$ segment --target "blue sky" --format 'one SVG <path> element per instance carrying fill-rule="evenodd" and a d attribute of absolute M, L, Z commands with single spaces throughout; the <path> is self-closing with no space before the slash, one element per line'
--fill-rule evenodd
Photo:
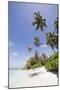
<path fill-rule="evenodd" d="M 38 12 L 38 10 L 43 17 L 44 18 L 47 20 L 47 25 L 48 27 L 43 29 L 47 32 L 52 31 L 54 30 L 54 26 L 53 23 L 58 15 L 57 10 L 57 5 L 45 4 L 41 4 L 25 3 L 10 2 L 12 1 L 8 2 L 8 23 L 9 39 L 9 64 L 10 62 L 9 66 L 12 67 L 19 67 L 23 65 L 30 56 L 34 55 L 34 52 L 36 48 L 34 46 L 33 42 L 34 36 L 37 36 L 37 34 L 40 38 L 40 40 L 43 44 L 44 42 L 44 45 L 39 48 L 38 49 L 40 54 L 43 53 L 44 53 L 49 56 L 50 55 L 51 55 L 53 51 L 52 50 L 50 47 L 45 44 L 46 43 L 45 35 L 43 31 L 42 33 L 40 30 L 36 32 L 36 30 L 34 26 L 32 26 L 32 23 L 34 19 L 34 15 L 33 14 L 34 12 Z M 28 49 L 27 49 L 29 45 L 33 45 L 32 46 L 33 49 L 31 53 L 28 52 Z"/>

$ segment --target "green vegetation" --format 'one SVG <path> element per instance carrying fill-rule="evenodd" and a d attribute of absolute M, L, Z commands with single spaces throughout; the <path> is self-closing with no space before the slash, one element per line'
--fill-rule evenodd
<path fill-rule="evenodd" d="M 27 62 L 25 68 L 28 69 L 34 69 L 42 66 L 45 65 L 48 59 L 48 57 L 46 55 L 42 54 L 41 56 L 37 56 L 37 59 L 35 56 L 30 58 Z M 44 56 L 45 56 L 45 57 L 44 58 Z"/>
<path fill-rule="evenodd" d="M 58 53 L 54 53 L 50 58 L 49 56 L 49 59 L 46 64 L 45 66 L 47 69 L 48 70 L 54 72 L 58 72 Z"/>
<path fill-rule="evenodd" d="M 41 54 L 43 55 L 37 57 L 37 58 L 36 60 L 35 56 L 30 58 L 27 62 L 25 68 L 26 69 L 34 69 L 40 67 L 45 66 L 45 68 L 49 71 L 54 72 L 58 72 L 58 53 L 57 52 L 55 53 L 48 58 L 45 54 Z"/>

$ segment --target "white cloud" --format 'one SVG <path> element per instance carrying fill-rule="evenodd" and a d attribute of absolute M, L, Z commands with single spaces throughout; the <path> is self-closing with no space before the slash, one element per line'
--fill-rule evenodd
<path fill-rule="evenodd" d="M 18 56 L 18 52 L 12 52 L 13 57 L 14 56 Z"/>
<path fill-rule="evenodd" d="M 14 43 L 10 41 L 9 42 L 9 47 L 14 46 Z"/>
<path fill-rule="evenodd" d="M 40 47 L 48 47 L 46 46 L 48 45 L 44 44 Z"/>

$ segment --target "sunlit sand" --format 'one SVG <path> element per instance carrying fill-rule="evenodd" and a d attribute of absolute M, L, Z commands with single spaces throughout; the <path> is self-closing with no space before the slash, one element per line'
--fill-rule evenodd
<path fill-rule="evenodd" d="M 11 88 L 22 87 L 26 87 L 39 86 L 44 86 L 53 85 L 57 85 L 58 84 L 58 80 L 57 75 L 47 71 L 45 68 L 46 67 L 40 67 L 42 68 L 38 68 L 29 70 L 10 70 L 9 83 L 9 87 Z"/>

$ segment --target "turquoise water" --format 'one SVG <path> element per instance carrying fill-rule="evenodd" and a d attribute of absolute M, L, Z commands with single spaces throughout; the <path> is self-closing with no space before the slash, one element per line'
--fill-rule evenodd
<path fill-rule="evenodd" d="M 28 73 L 27 74 L 25 70 L 11 70 L 10 68 L 9 73 L 9 87 L 12 88 L 19 87 L 23 87 L 24 81 L 25 80 L 26 82 L 26 78 L 29 76 Z"/>

